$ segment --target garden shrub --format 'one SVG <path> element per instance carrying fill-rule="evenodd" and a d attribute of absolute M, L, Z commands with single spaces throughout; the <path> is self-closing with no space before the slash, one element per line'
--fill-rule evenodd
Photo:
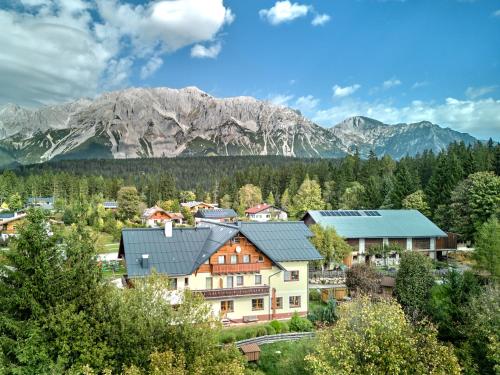
<path fill-rule="evenodd" d="M 274 327 L 269 324 L 270 325 L 266 325 L 265 328 L 267 332 L 267 335 L 272 335 L 276 334 L 276 329 L 275 331 Z"/>
<path fill-rule="evenodd" d="M 236 335 L 232 332 L 222 333 L 220 340 L 223 344 L 226 344 L 231 343 L 236 341 Z"/>
<path fill-rule="evenodd" d="M 280 322 L 281 328 L 281 333 L 288 333 L 290 331 L 289 326 L 287 323 L 288 322 Z"/>
<path fill-rule="evenodd" d="M 277 334 L 281 333 L 281 327 L 282 327 L 280 322 L 276 320 L 274 320 L 270 322 L 270 324 L 274 329 L 276 333 Z"/>
<path fill-rule="evenodd" d="M 267 332 L 265 327 L 263 326 L 259 326 L 258 328 L 257 326 L 257 330 L 256 333 L 257 337 L 262 336 L 268 335 L 267 334 Z"/>
<path fill-rule="evenodd" d="M 318 289 L 310 289 L 309 294 L 309 300 L 312 301 L 320 301 L 321 297 L 321 295 Z"/>
<path fill-rule="evenodd" d="M 244 334 L 245 338 L 246 339 L 255 338 L 257 335 L 257 331 L 255 329 L 251 328 L 247 329 L 246 329 Z"/>
<path fill-rule="evenodd" d="M 312 331 L 313 327 L 313 326 L 312 322 L 307 319 L 303 318 L 300 317 L 296 311 L 293 315 L 289 325 L 290 331 L 295 332 L 307 332 Z"/>

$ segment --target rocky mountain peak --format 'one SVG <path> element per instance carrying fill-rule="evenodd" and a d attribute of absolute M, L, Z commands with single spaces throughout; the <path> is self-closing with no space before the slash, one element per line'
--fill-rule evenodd
<path fill-rule="evenodd" d="M 157 88 L 134 88 L 106 93 L 94 99 L 83 99 L 70 103 L 31 109 L 27 109 L 17 106 L 7 106 L 0 108 L 0 155 L 9 155 L 9 162 L 31 163 L 53 159 L 74 158 L 124 158 L 190 155 L 278 155 L 301 157 L 339 157 L 358 147 L 362 155 L 367 155 L 372 148 L 379 156 L 387 153 L 397 158 L 429 149 L 438 151 L 451 142 L 461 140 L 469 143 L 475 141 L 472 137 L 425 122 L 392 126 L 367 117 L 359 116 L 349 118 L 328 130 L 303 117 L 300 112 L 251 97 L 216 98 L 195 87 L 176 89 L 161 87 Z"/>

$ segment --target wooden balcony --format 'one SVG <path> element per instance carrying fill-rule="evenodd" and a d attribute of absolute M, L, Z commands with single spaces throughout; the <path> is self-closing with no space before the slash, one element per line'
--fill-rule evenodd
<path fill-rule="evenodd" d="M 269 295 L 269 286 L 264 285 L 262 286 L 243 287 L 235 288 L 211 289 L 203 290 L 199 290 L 193 291 L 201 293 L 206 299 L 216 299 L 232 297 L 253 296 L 262 296 Z"/>
<path fill-rule="evenodd" d="M 246 273 L 259 272 L 261 268 L 262 263 L 239 263 L 235 264 L 212 264 L 212 274 L 220 274 L 241 273 Z"/>

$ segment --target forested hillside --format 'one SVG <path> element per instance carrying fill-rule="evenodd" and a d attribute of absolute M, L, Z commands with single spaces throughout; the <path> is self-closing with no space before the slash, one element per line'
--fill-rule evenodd
<path fill-rule="evenodd" d="M 211 202 L 217 202 L 223 207 L 233 207 L 241 212 L 245 204 L 260 200 L 274 203 L 287 209 L 296 218 L 306 209 L 321 208 L 345 209 L 375 208 L 416 208 L 435 220 L 443 229 L 457 231 L 470 239 L 474 231 L 471 227 L 463 228 L 463 220 L 453 217 L 452 212 L 462 217 L 470 214 L 465 211 L 477 189 L 495 189 L 494 184 L 489 186 L 492 176 L 500 174 L 500 146 L 490 141 L 486 144 L 478 143 L 472 146 L 462 144 L 451 144 L 447 151 L 436 154 L 429 152 L 395 161 L 389 155 L 378 159 L 372 152 L 367 160 L 361 159 L 357 153 L 340 159 L 299 159 L 280 157 L 231 157 L 173 158 L 117 160 L 62 161 L 24 167 L 11 171 L 4 171 L 0 178 L 0 200 L 9 201 L 17 192 L 23 200 L 30 196 L 55 196 L 61 205 L 70 205 L 76 202 L 89 202 L 99 199 L 117 199 L 118 190 L 124 186 L 135 186 L 144 202 L 149 205 L 170 200 L 175 205 L 189 197 Z M 480 202 L 475 202 L 479 217 L 487 217 L 498 209 L 498 198 L 485 209 Z M 478 172 L 491 172 L 491 174 L 474 174 Z M 194 195 L 185 192 L 192 191 Z"/>

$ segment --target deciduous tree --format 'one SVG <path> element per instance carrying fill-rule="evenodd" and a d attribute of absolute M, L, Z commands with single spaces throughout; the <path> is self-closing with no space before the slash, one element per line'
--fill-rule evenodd
<path fill-rule="evenodd" d="M 308 210 L 319 210 L 324 208 L 324 204 L 321 193 L 321 188 L 318 182 L 310 179 L 307 175 L 293 199 L 292 212 L 292 216 L 299 218 L 303 216 Z"/>
<path fill-rule="evenodd" d="M 427 217 L 431 217 L 431 212 L 429 204 L 428 204 L 426 196 L 422 189 L 415 192 L 405 197 L 402 202 L 402 207 L 406 209 L 413 209 L 417 210 Z"/>
<path fill-rule="evenodd" d="M 482 225 L 476 237 L 474 253 L 472 254 L 475 261 L 475 268 L 479 270 L 484 271 L 494 280 L 500 280 L 500 221 L 495 217 L 493 217 Z"/>
<path fill-rule="evenodd" d="M 313 234 L 311 241 L 316 248 L 324 258 L 323 263 L 327 265 L 332 262 L 341 263 L 343 259 L 352 253 L 352 247 L 341 237 L 336 232 L 333 227 L 325 228 L 318 224 L 315 224 L 309 227 Z"/>
<path fill-rule="evenodd" d="M 118 196 L 117 200 L 118 206 L 118 213 L 120 217 L 126 220 L 130 220 L 139 215 L 140 211 L 140 205 L 141 201 L 140 197 L 136 188 L 132 186 L 121 187 L 118 192 Z"/>
<path fill-rule="evenodd" d="M 460 367 L 452 349 L 438 342 L 435 330 L 430 327 L 423 327 L 415 328 L 408 322 L 402 309 L 396 302 L 392 301 L 371 302 L 367 296 L 343 305 L 338 309 L 340 317 L 333 327 L 322 330 L 318 335 L 318 343 L 314 352 L 306 356 L 309 370 L 316 375 L 337 374 L 341 375 L 360 374 L 460 374 Z"/>

